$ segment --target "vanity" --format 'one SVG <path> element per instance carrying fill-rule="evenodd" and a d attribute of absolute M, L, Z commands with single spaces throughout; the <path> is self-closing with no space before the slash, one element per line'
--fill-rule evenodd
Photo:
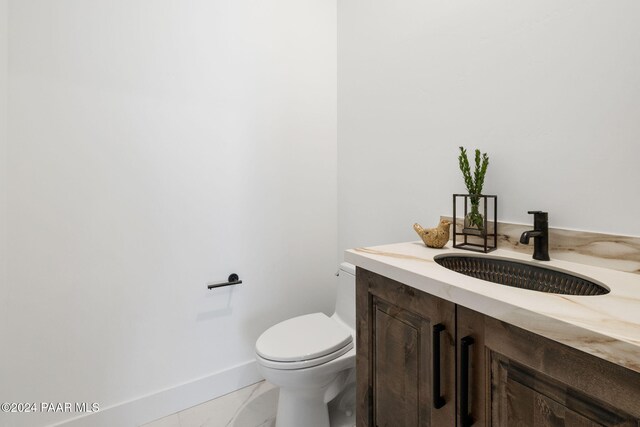
<path fill-rule="evenodd" d="M 524 254 L 500 249 L 488 255 L 476 256 L 547 267 L 553 272 L 564 271 L 604 286 L 603 290 L 581 295 L 549 293 L 498 284 L 459 273 L 441 265 L 443 253 L 455 256 L 471 255 L 468 251 L 431 249 L 417 242 L 347 250 L 344 260 L 356 265 L 357 397 L 357 427 L 382 426 L 497 426 L 501 427 L 556 426 L 640 426 L 640 275 L 566 261 L 539 262 Z M 490 267 L 497 278 L 503 274 Z"/>

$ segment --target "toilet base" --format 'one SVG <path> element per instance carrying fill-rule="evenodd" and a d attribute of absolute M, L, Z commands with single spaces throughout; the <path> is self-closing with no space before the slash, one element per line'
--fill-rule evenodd
<path fill-rule="evenodd" d="M 284 389 L 280 388 L 276 421 L 276 427 L 289 427 L 294 426 L 317 427 L 330 427 L 328 406 L 324 399 L 324 393 L 317 390 L 301 389 Z"/>
<path fill-rule="evenodd" d="M 317 388 L 304 387 L 280 388 L 276 420 L 276 427 L 328 427 L 332 426 L 329 404 L 332 404 L 333 414 L 344 412 L 343 418 L 347 420 L 355 415 L 355 369 L 349 369 L 339 373 L 331 382 L 323 387 Z"/>

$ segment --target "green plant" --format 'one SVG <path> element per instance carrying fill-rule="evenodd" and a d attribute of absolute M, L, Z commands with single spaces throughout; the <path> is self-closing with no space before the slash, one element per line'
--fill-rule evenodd
<path fill-rule="evenodd" d="M 471 206 L 471 211 L 467 216 L 470 224 L 476 227 L 481 231 L 484 227 L 484 221 L 482 216 L 479 211 L 480 196 L 482 192 L 486 173 L 489 162 L 489 158 L 486 152 L 481 154 L 479 149 L 475 149 L 475 168 L 472 176 L 468 157 L 465 147 L 459 146 L 460 152 L 458 159 L 460 169 L 462 172 L 466 187 L 470 196 Z"/>

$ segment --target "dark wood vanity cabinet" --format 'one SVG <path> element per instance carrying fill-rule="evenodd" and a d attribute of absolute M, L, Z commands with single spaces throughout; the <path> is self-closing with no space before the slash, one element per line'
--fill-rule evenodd
<path fill-rule="evenodd" d="M 555 427 L 640 426 L 640 374 L 463 307 L 451 303 L 371 272 L 358 268 L 357 273 L 357 427 L 472 426 L 513 427 Z"/>
<path fill-rule="evenodd" d="M 455 415 L 455 305 L 365 270 L 357 269 L 356 303 L 357 353 L 356 361 L 357 387 L 357 427 L 372 426 L 448 426 Z M 440 375 L 434 375 L 434 363 Z"/>

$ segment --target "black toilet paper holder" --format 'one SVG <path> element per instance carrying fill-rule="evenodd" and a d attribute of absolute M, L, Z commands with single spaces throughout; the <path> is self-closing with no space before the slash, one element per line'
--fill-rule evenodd
<path fill-rule="evenodd" d="M 242 283 L 242 279 L 241 281 L 236 273 L 233 273 L 228 276 L 228 278 L 227 282 L 208 284 L 207 287 L 210 290 L 216 288 L 224 287 L 228 286 L 237 285 Z"/>

